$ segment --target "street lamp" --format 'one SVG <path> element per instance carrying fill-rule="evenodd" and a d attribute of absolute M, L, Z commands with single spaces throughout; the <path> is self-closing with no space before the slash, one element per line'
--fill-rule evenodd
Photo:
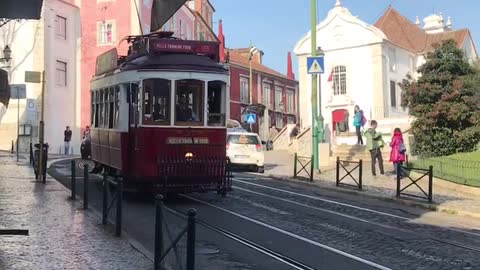
<path fill-rule="evenodd" d="M 253 54 L 257 52 L 261 52 L 260 50 L 251 44 L 250 43 L 249 51 L 249 55 L 248 59 L 249 63 L 249 104 L 251 105 L 253 102 L 253 77 L 252 62 Z"/>

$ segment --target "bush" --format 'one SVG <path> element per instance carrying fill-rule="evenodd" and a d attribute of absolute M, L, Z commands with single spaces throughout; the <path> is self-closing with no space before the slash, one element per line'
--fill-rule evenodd
<path fill-rule="evenodd" d="M 422 75 L 416 82 L 409 76 L 399 85 L 402 89 L 402 105 L 409 108 L 410 113 L 417 118 L 412 125 L 412 133 L 415 137 L 416 146 L 414 154 L 426 157 L 444 156 L 459 152 L 467 152 L 475 150 L 480 141 L 480 72 L 465 61 L 463 51 L 457 47 L 453 40 L 449 40 L 436 47 L 435 51 L 428 54 L 426 63 L 420 67 L 419 71 Z"/>

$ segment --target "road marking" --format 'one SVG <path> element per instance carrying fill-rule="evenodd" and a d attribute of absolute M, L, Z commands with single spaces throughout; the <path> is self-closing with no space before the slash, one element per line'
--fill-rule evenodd
<path fill-rule="evenodd" d="M 272 225 L 267 224 L 257 220 L 234 212 L 229 210 L 195 198 L 182 194 L 181 196 L 189 199 L 209 206 L 228 213 L 235 216 L 249 221 L 259 225 L 289 236 L 296 239 L 303 241 L 318 247 L 328 250 L 332 252 L 349 258 L 354 260 L 379 269 L 386 270 L 392 270 L 392 269 L 375 263 L 359 257 L 325 245 L 314 241 L 293 233 L 284 230 L 279 228 Z"/>
<path fill-rule="evenodd" d="M 312 209 L 351 219 L 365 223 L 374 225 L 392 230 L 400 231 L 404 233 L 417 235 L 421 237 L 425 237 L 432 240 L 446 244 L 448 244 L 462 248 L 464 248 L 480 252 L 480 249 L 466 245 L 459 244 L 448 240 L 443 240 L 439 238 L 432 236 L 426 235 L 426 236 L 419 233 L 393 226 L 381 224 L 381 223 L 371 221 L 345 214 L 330 210 L 325 209 L 318 207 L 312 206 L 286 199 L 280 198 L 270 195 L 259 192 L 254 191 L 238 187 L 235 187 L 235 189 L 274 199 L 301 206 Z"/>

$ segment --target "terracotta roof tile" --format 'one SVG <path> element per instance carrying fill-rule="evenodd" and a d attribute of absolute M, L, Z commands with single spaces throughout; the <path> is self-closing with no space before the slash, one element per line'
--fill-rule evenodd
<path fill-rule="evenodd" d="M 453 31 L 449 31 L 429 34 L 395 10 L 390 6 L 381 17 L 375 22 L 374 26 L 381 30 L 387 37 L 389 41 L 398 46 L 414 53 L 422 53 L 431 51 L 434 49 L 434 45 L 446 40 L 451 39 L 455 40 L 458 47 L 461 47 L 465 39 L 469 33 L 469 29 L 464 29 Z"/>
<path fill-rule="evenodd" d="M 242 50 L 240 48 L 239 50 L 235 49 L 226 49 L 229 54 L 229 62 L 231 63 L 248 69 L 249 68 L 249 64 L 248 57 L 245 56 L 241 54 Z M 269 75 L 278 77 L 284 79 L 290 80 L 287 76 L 268 67 L 264 65 L 254 61 L 252 61 L 252 69 L 258 72 L 261 72 Z"/>

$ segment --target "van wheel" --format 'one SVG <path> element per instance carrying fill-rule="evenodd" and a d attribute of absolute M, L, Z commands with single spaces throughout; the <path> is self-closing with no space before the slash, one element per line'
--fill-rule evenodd
<path fill-rule="evenodd" d="M 260 173 L 264 173 L 264 166 L 261 166 L 257 167 L 257 172 Z"/>

